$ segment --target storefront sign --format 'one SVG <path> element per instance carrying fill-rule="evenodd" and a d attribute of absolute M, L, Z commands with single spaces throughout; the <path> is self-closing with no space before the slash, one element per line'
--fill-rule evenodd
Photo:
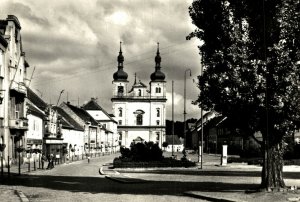
<path fill-rule="evenodd" d="M 48 139 L 47 138 L 45 143 L 48 144 L 61 144 L 64 142 L 62 140 L 58 140 L 54 139 L 52 140 Z"/>
<path fill-rule="evenodd" d="M 27 144 L 42 144 L 42 140 L 40 139 L 27 139 Z"/>

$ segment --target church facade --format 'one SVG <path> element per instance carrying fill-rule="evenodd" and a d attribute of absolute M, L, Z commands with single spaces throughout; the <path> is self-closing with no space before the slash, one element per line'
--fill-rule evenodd
<path fill-rule="evenodd" d="M 150 75 L 149 89 L 141 80 L 137 81 L 135 76 L 133 84 L 130 89 L 128 78 L 128 74 L 124 70 L 124 57 L 122 51 L 121 42 L 120 45 L 120 51 L 117 59 L 118 61 L 118 70 L 113 75 L 113 96 L 111 100 L 112 102 L 113 113 L 118 123 L 118 132 L 120 136 L 120 141 L 122 146 L 129 147 L 132 142 L 151 142 L 158 143 L 161 148 L 166 139 L 165 127 L 166 119 L 166 86 L 165 75 L 161 70 L 161 65 L 160 67 L 161 59 L 159 49 L 159 43 L 158 46 L 155 61 L 155 71 Z"/>

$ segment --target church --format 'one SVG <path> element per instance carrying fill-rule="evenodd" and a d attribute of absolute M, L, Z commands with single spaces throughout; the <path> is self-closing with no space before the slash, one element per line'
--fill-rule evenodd
<path fill-rule="evenodd" d="M 120 142 L 122 146 L 129 147 L 132 142 L 151 142 L 158 143 L 161 148 L 166 139 L 166 86 L 165 75 L 161 70 L 161 58 L 159 50 L 159 43 L 158 45 L 155 60 L 155 69 L 150 77 L 149 88 L 141 81 L 136 79 L 136 74 L 134 79 L 133 86 L 129 87 L 128 75 L 124 70 L 124 57 L 122 51 L 122 45 L 120 41 L 120 50 L 117 58 L 118 64 L 118 70 L 113 75 L 113 87 L 112 108 L 114 116 L 118 123 L 118 132 L 120 136 Z"/>

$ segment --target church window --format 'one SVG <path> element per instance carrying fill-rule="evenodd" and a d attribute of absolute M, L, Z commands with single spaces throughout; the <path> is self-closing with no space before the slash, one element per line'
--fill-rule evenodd
<path fill-rule="evenodd" d="M 145 112 L 143 110 L 139 109 L 134 112 L 134 113 L 136 116 L 136 125 L 143 125 L 143 114 L 145 114 Z"/>
<path fill-rule="evenodd" d="M 122 120 L 119 120 L 118 123 L 120 125 L 122 125 Z"/>
<path fill-rule="evenodd" d="M 118 96 L 123 96 L 124 92 L 124 87 L 122 86 L 118 86 Z"/>
<path fill-rule="evenodd" d="M 119 108 L 119 117 L 122 117 L 123 116 L 123 112 L 122 108 Z"/>
<path fill-rule="evenodd" d="M 156 140 L 159 141 L 160 137 L 159 139 L 160 133 L 158 131 L 156 134 Z"/>
<path fill-rule="evenodd" d="M 142 125 L 143 123 L 143 115 L 142 114 L 138 114 L 137 117 L 137 122 L 136 120 L 137 125 Z"/>
<path fill-rule="evenodd" d="M 160 117 L 160 110 L 161 109 L 157 108 L 157 117 Z"/>
<path fill-rule="evenodd" d="M 161 93 L 161 88 L 160 87 L 156 87 L 156 93 Z"/>
<path fill-rule="evenodd" d="M 157 125 L 160 125 L 160 121 L 158 120 L 156 121 Z"/>
<path fill-rule="evenodd" d="M 139 89 L 138 92 L 138 96 L 141 96 L 141 89 Z"/>

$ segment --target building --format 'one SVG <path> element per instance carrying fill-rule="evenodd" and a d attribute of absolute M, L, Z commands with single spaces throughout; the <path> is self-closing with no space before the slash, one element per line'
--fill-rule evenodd
<path fill-rule="evenodd" d="M 28 125 L 28 129 L 25 136 L 26 146 L 24 149 L 27 151 L 37 149 L 42 152 L 43 146 L 43 141 L 45 126 L 45 121 L 46 117 L 45 110 L 47 109 L 48 105 L 38 96 L 29 88 L 27 88 L 27 96 L 26 101 L 27 113 Z"/>
<path fill-rule="evenodd" d="M 8 158 L 14 160 L 11 162 L 17 162 L 13 159 L 18 159 L 17 148 L 26 146 L 24 135 L 28 128 L 28 121 L 26 117 L 25 99 L 27 94 L 26 84 L 27 80 L 26 79 L 27 69 L 29 66 L 25 59 L 25 53 L 23 50 L 21 35 L 21 27 L 18 18 L 12 15 L 10 15 L 4 20 L 0 20 L 0 145 L 1 143 L 0 150 L 3 150 L 2 155 L 7 162 Z"/>
<path fill-rule="evenodd" d="M 168 152 L 182 152 L 184 148 L 184 143 L 183 145 L 184 140 L 180 138 L 176 135 L 166 135 L 166 141 L 168 144 L 168 146 L 164 149 Z"/>
<path fill-rule="evenodd" d="M 58 114 L 61 118 L 61 130 L 63 138 L 63 149 L 65 154 L 67 154 L 71 158 L 74 156 L 79 156 L 83 154 L 84 154 L 84 128 L 79 124 L 68 114 L 61 108 L 59 107 L 55 107 L 55 109 L 58 113 Z"/>
<path fill-rule="evenodd" d="M 99 138 L 102 146 L 103 144 L 104 146 L 104 142 L 107 142 L 107 148 L 111 148 L 113 152 L 119 151 L 120 149 L 120 144 L 119 135 L 117 129 L 117 121 L 108 114 L 105 109 L 102 108 L 97 102 L 95 98 L 91 98 L 91 100 L 83 106 L 83 109 L 87 111 L 102 127 L 104 130 L 105 134 L 100 134 Z"/>
<path fill-rule="evenodd" d="M 101 141 L 99 138 L 101 133 L 103 133 L 103 129 L 101 128 L 99 123 L 87 112 L 83 109 L 72 105 L 68 103 L 63 102 L 60 106 L 61 110 L 62 109 L 73 119 L 80 125 L 80 127 L 84 129 L 84 136 L 83 138 L 84 146 L 82 146 L 81 151 L 82 151 L 86 154 L 96 153 L 99 152 L 100 145 L 100 141 Z"/>
<path fill-rule="evenodd" d="M 166 106 L 166 86 L 165 75 L 161 70 L 161 59 L 159 49 L 159 43 L 158 46 L 155 61 L 155 71 L 150 75 L 151 80 L 149 84 L 149 90 L 143 82 L 137 81 L 135 76 L 134 82 L 130 90 L 129 87 L 128 75 L 124 70 L 124 57 L 122 53 L 122 48 L 120 42 L 120 50 L 117 58 L 118 64 L 118 70 L 113 75 L 113 96 L 111 100 L 112 102 L 113 113 L 118 123 L 118 129 L 121 139 L 121 144 L 126 147 L 129 147 L 133 140 L 138 139 L 142 139 L 147 142 L 151 141 L 159 144 L 160 148 L 165 140 L 165 136 Z"/>

